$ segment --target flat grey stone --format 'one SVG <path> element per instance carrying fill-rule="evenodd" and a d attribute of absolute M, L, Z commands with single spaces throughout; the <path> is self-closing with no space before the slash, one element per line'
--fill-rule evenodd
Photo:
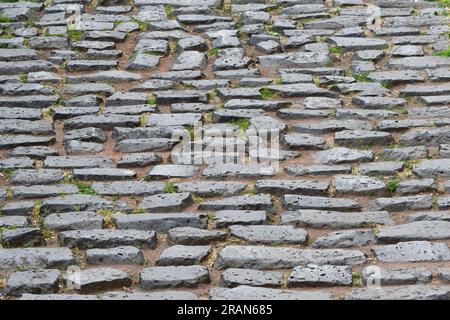
<path fill-rule="evenodd" d="M 288 287 L 309 286 L 348 286 L 352 284 L 352 269 L 348 266 L 337 266 L 308 264 L 307 266 L 301 266 L 295 267 L 293 271 L 290 275 L 287 283 Z"/>
<path fill-rule="evenodd" d="M 42 269 L 36 269 L 38 270 L 28 271 L 14 272 L 8 279 L 3 293 L 8 296 L 19 296 L 25 293 L 36 294 L 49 294 L 58 292 L 58 286 L 60 281 L 61 275 L 60 271 L 52 269 L 48 270 Z"/>
<path fill-rule="evenodd" d="M 352 130 L 345 130 L 335 133 L 335 143 L 342 146 L 350 146 L 355 147 L 367 145 L 388 145 L 394 143 L 394 140 L 390 133 L 386 132 L 376 131 Z"/>
<path fill-rule="evenodd" d="M 203 170 L 203 175 L 209 178 L 221 178 L 226 177 L 247 178 L 265 176 L 271 176 L 275 174 L 275 169 L 269 166 L 258 164 L 222 164 L 220 165 L 214 165 L 210 166 Z"/>
<path fill-rule="evenodd" d="M 415 147 L 407 147 L 401 148 L 383 149 L 381 155 L 384 159 L 403 161 L 419 159 L 426 158 L 428 153 L 427 148 L 424 146 L 419 146 Z"/>
<path fill-rule="evenodd" d="M 78 188 L 72 184 L 58 184 L 54 185 L 43 185 L 21 186 L 14 186 L 11 188 L 13 196 L 13 198 L 18 199 L 38 198 L 55 197 L 62 194 L 67 195 L 72 195 L 79 192 Z"/>
<path fill-rule="evenodd" d="M 344 298 L 347 300 L 447 300 L 449 295 L 450 289 L 448 286 L 435 286 L 413 285 L 414 286 L 409 286 L 389 288 L 374 288 L 354 289 Z"/>
<path fill-rule="evenodd" d="M 333 179 L 333 185 L 337 194 L 341 194 L 346 195 L 350 194 L 359 195 L 377 195 L 385 193 L 385 183 L 377 178 L 373 178 L 368 176 L 338 176 Z"/>
<path fill-rule="evenodd" d="M 21 228 L 26 227 L 29 225 L 26 217 L 22 216 L 3 216 L 1 217 L 0 218 L 0 227 L 5 228 Z"/>
<path fill-rule="evenodd" d="M 188 265 L 199 264 L 206 259 L 212 250 L 212 246 L 194 246 L 177 245 L 166 248 L 160 255 L 156 261 L 155 264 L 159 266 L 179 265 Z"/>
<path fill-rule="evenodd" d="M 230 288 L 239 286 L 244 285 L 255 287 L 280 287 L 282 282 L 283 274 L 279 272 L 265 271 L 255 270 L 249 269 L 229 268 L 222 272 L 221 276 L 220 285 L 222 287 L 228 287 Z"/>
<path fill-rule="evenodd" d="M 376 224 L 387 225 L 391 225 L 395 223 L 391 218 L 388 212 L 384 211 L 365 211 L 357 213 L 353 213 L 332 211 L 310 210 L 300 210 L 296 211 L 288 211 L 283 213 L 281 217 L 281 224 L 290 224 L 302 227 L 327 228 L 335 229 L 352 228 L 358 228 L 365 227 Z"/>
<path fill-rule="evenodd" d="M 363 162 L 367 162 L 372 160 L 374 156 L 373 151 L 364 150 L 352 149 L 341 147 L 337 147 L 339 148 L 334 148 L 327 150 L 317 152 L 314 156 L 316 163 L 321 164 L 338 164 L 356 162 L 358 161 Z"/>
<path fill-rule="evenodd" d="M 407 220 L 408 222 L 421 221 L 440 221 L 438 220 L 445 221 L 450 221 L 450 212 L 446 211 L 430 211 L 428 212 L 421 212 L 415 213 L 408 215 Z"/>
<path fill-rule="evenodd" d="M 193 181 L 191 182 L 180 182 L 174 184 L 178 192 L 190 192 L 200 196 L 231 196 L 236 195 L 240 193 L 246 189 L 247 184 L 240 182 L 216 181 Z"/>
<path fill-rule="evenodd" d="M 413 167 L 413 172 L 420 177 L 424 178 L 445 177 L 450 177 L 450 159 L 434 159 L 432 160 L 424 160 L 419 163 Z"/>
<path fill-rule="evenodd" d="M 437 261 L 446 261 L 450 260 L 450 251 L 448 247 L 445 243 L 436 243 L 425 241 L 411 241 L 407 242 L 401 242 L 396 244 L 372 247 L 372 250 L 380 262 L 414 262 Z"/>
<path fill-rule="evenodd" d="M 139 207 L 147 210 L 151 212 L 168 212 L 181 211 L 187 206 L 192 203 L 192 198 L 190 193 L 185 192 L 183 193 L 164 193 L 153 195 L 148 196 L 142 199 Z"/>
<path fill-rule="evenodd" d="M 237 225 L 233 225 L 229 227 L 231 235 L 240 239 L 244 240 L 249 243 L 278 244 L 301 244 L 306 242 L 308 236 L 306 230 L 297 228 L 290 226 L 285 226 L 253 225 L 247 226 Z"/>
<path fill-rule="evenodd" d="M 45 241 L 40 229 L 38 228 L 17 228 L 12 230 L 6 229 L 1 232 L 2 239 L 2 243 L 4 247 L 26 247 L 37 246 L 45 244 Z"/>
<path fill-rule="evenodd" d="M 243 225 L 248 225 L 263 224 L 266 220 L 266 211 L 237 210 L 221 210 L 216 212 L 215 213 L 213 219 L 213 223 L 215 227 L 220 228 L 225 227 L 236 224 Z"/>
<path fill-rule="evenodd" d="M 123 181 L 119 182 L 94 182 L 91 187 L 97 194 L 101 195 L 124 196 L 144 196 L 156 194 L 164 192 L 165 183 L 161 182 L 131 181 Z"/>
<path fill-rule="evenodd" d="M 371 38 L 355 37 L 330 37 L 329 39 L 330 43 L 345 50 L 345 51 L 377 49 L 383 49 L 387 48 L 387 42 L 382 39 Z"/>
<path fill-rule="evenodd" d="M 64 171 L 57 169 L 41 169 L 37 170 L 33 169 L 19 169 L 14 171 L 11 175 L 9 179 L 12 184 L 30 185 L 43 184 L 48 184 L 57 183 L 64 179 Z"/>
<path fill-rule="evenodd" d="M 221 231 L 217 231 L 207 230 L 190 227 L 176 227 L 168 230 L 168 239 L 172 242 L 177 244 L 190 245 L 200 245 L 209 244 L 215 241 L 221 241 L 225 240 L 227 236 L 227 232 Z"/>
<path fill-rule="evenodd" d="M 414 194 L 424 192 L 430 192 L 438 190 L 438 186 L 435 181 L 434 179 L 430 178 L 426 179 L 408 180 L 400 182 L 399 182 L 397 186 L 397 193 L 403 195 Z"/>
<path fill-rule="evenodd" d="M 201 210 L 264 210 L 270 213 L 273 209 L 272 204 L 272 197 L 268 194 L 259 194 L 255 195 L 245 195 L 229 197 L 224 199 L 218 200 L 203 201 L 199 206 L 200 211 Z"/>
<path fill-rule="evenodd" d="M 114 215 L 113 220 L 118 229 L 153 230 L 160 232 L 166 232 L 171 229 L 177 227 L 184 227 L 205 228 L 207 220 L 206 214 L 200 213 L 163 213 L 159 214 L 146 214 L 124 215 Z"/>
<path fill-rule="evenodd" d="M 90 211 L 82 211 L 80 212 L 75 212 L 59 213 L 51 214 L 44 218 L 43 224 L 46 228 L 57 231 L 78 230 L 101 229 L 103 224 L 103 220 L 102 216 L 94 212 Z"/>
<path fill-rule="evenodd" d="M 294 176 L 317 175 L 322 175 L 343 174 L 347 174 L 351 173 L 351 166 L 343 165 L 314 165 L 310 166 L 296 165 L 289 165 L 284 168 L 284 171 L 289 175 Z"/>
<path fill-rule="evenodd" d="M 264 288 L 242 285 L 232 289 L 218 288 L 212 289 L 209 294 L 210 300 L 332 300 L 332 295 L 324 291 L 299 291 L 280 289 Z"/>
<path fill-rule="evenodd" d="M 149 178 L 157 179 L 172 178 L 185 178 L 193 176 L 197 170 L 196 166 L 190 165 L 172 165 L 166 164 L 168 165 L 157 165 L 152 168 L 148 174 Z"/>
<path fill-rule="evenodd" d="M 117 167 L 145 167 L 152 164 L 157 164 L 161 163 L 161 158 L 160 156 L 156 154 L 151 152 L 146 152 L 148 153 L 143 153 L 125 154 L 117 163 Z"/>
<path fill-rule="evenodd" d="M 144 292 L 109 292 L 99 295 L 100 300 L 177 300 L 175 301 L 184 300 L 198 300 L 198 296 L 194 293 L 186 291 L 164 290 L 166 291 Z"/>
<path fill-rule="evenodd" d="M 369 267 L 364 268 L 361 274 L 361 279 L 363 284 L 372 283 L 378 280 L 381 286 L 390 285 L 401 285 L 422 284 L 426 284 L 430 282 L 432 278 L 432 273 L 430 270 L 423 268 L 399 269 L 391 269 L 381 268 L 376 271 Z"/>
<path fill-rule="evenodd" d="M 300 68 L 319 67 L 323 67 L 330 61 L 328 55 L 323 53 L 305 52 L 295 52 L 293 53 L 288 53 L 259 56 L 258 59 L 262 67 L 279 68 Z"/>
<path fill-rule="evenodd" d="M 118 246 L 141 246 L 150 248 L 154 248 L 156 244 L 156 235 L 154 231 L 128 230 L 98 229 L 93 229 L 89 230 L 85 230 L 63 231 L 58 234 L 58 239 L 62 245 L 72 248 L 77 247 L 81 249 L 100 248 L 110 248 Z"/>
<path fill-rule="evenodd" d="M 349 199 L 341 199 L 324 197 L 320 197 L 296 195 L 292 195 L 288 194 L 283 197 L 283 207 L 288 210 L 305 209 L 342 210 L 340 211 L 354 211 L 359 209 L 360 205 L 356 201 Z"/>
<path fill-rule="evenodd" d="M 450 270 L 447 268 L 440 268 L 439 270 L 438 268 L 437 276 L 439 279 L 445 283 L 450 283 Z"/>
<path fill-rule="evenodd" d="M 1 212 L 3 216 L 27 216 L 35 206 L 35 202 L 33 201 L 23 201 L 19 202 L 10 202 L 6 204 L 1 208 Z"/>
<path fill-rule="evenodd" d="M 1 160 L 0 161 L 0 169 L 5 169 L 9 168 L 13 169 L 28 168 L 32 168 L 34 163 L 35 162 L 31 159 L 27 157 L 10 157 L 12 158 L 8 158 Z"/>
<path fill-rule="evenodd" d="M 113 163 L 111 159 L 106 157 L 94 157 L 72 156 L 48 156 L 44 161 L 44 166 L 50 168 L 72 169 L 77 168 L 91 168 L 108 167 L 112 167 Z"/>
<path fill-rule="evenodd" d="M 315 264 L 324 265 L 322 264 L 339 265 L 357 265 L 365 263 L 366 259 L 362 252 L 355 250 L 333 249 L 301 249 L 286 247 L 251 246 L 228 245 L 220 252 L 214 265 L 218 268 L 230 268 L 271 269 L 292 268 L 300 265 Z"/>
<path fill-rule="evenodd" d="M 42 206 L 41 208 L 42 212 L 57 213 L 61 212 L 94 210 L 93 211 L 102 209 L 121 210 L 128 210 L 128 206 L 125 202 L 119 201 L 113 201 L 102 198 L 98 196 L 85 194 L 71 194 L 73 195 L 62 196 L 58 196 L 46 199 L 42 201 Z"/>
<path fill-rule="evenodd" d="M 137 264 L 139 265 L 144 263 L 144 258 L 142 252 L 138 248 L 131 246 L 122 246 L 118 247 L 105 249 L 90 249 L 86 250 L 86 261 L 88 264 L 101 265 L 99 264 L 112 265 L 132 265 Z"/>
<path fill-rule="evenodd" d="M 131 286 L 132 281 L 129 275 L 122 271 L 111 268 L 95 268 L 91 269 L 80 270 L 79 277 L 75 277 L 71 275 L 66 275 L 64 279 L 67 284 L 73 284 L 77 290 L 78 290 L 82 293 L 89 293 L 96 292 L 102 290 L 107 290 Z"/>
<path fill-rule="evenodd" d="M 288 149 L 295 150 L 320 150 L 327 149 L 328 147 L 325 140 L 319 137 L 314 136 L 314 135 L 298 133 L 294 133 L 292 134 L 287 134 L 282 136 L 281 141 L 284 146 Z"/>
<path fill-rule="evenodd" d="M 140 285 L 143 290 L 150 290 L 162 288 L 187 287 L 194 287 L 202 283 L 208 283 L 210 280 L 208 269 L 203 266 L 193 265 L 195 266 L 160 266 L 143 269 L 140 274 Z"/>
<path fill-rule="evenodd" d="M 356 96 L 352 98 L 352 102 L 356 105 L 362 108 L 367 109 L 387 109 L 390 107 L 401 107 L 406 105 L 407 101 L 402 98 L 381 97 L 363 96 Z"/>
<path fill-rule="evenodd" d="M 318 195 L 320 196 L 328 194 L 329 181 L 305 180 L 258 180 L 255 184 L 255 189 L 257 193 L 268 193 L 278 195 L 291 194 L 314 195 Z"/>
<path fill-rule="evenodd" d="M 312 248 L 343 248 L 358 247 L 365 246 L 375 241 L 375 237 L 373 231 L 369 229 L 364 230 L 356 230 L 340 231 L 332 232 L 316 238 L 312 244 Z"/>
<path fill-rule="evenodd" d="M 394 211 L 415 210 L 419 210 L 430 209 L 432 206 L 432 194 L 426 194 L 424 195 L 419 195 L 398 197 L 386 198 L 378 198 L 370 201 L 367 207 L 371 210 L 383 210 Z"/>
<path fill-rule="evenodd" d="M 450 238 L 450 222 L 444 221 L 419 221 L 415 222 L 407 223 L 401 225 L 385 227 L 380 229 L 377 235 L 377 242 L 382 243 L 394 243 L 403 241 L 438 240 Z"/>
<path fill-rule="evenodd" d="M 102 181 L 107 180 L 124 180 L 133 178 L 136 176 L 136 172 L 133 170 L 113 168 L 89 168 L 85 169 L 73 169 L 73 176 L 75 179 L 88 180 L 98 180 Z"/>
<path fill-rule="evenodd" d="M 379 162 L 365 163 L 360 165 L 358 169 L 358 173 L 369 175 L 377 175 L 386 176 L 393 175 L 398 172 L 402 171 L 404 165 L 403 162 L 397 161 L 377 161 Z"/>
<path fill-rule="evenodd" d="M 0 270 L 12 270 L 20 266 L 27 269 L 40 268 L 64 268 L 75 263 L 75 259 L 70 249 L 66 248 L 22 248 L 18 249 L 0 249 Z"/>

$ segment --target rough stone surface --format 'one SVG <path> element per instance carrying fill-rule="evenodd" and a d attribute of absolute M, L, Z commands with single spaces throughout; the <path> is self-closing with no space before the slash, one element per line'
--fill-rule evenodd
<path fill-rule="evenodd" d="M 450 59 L 448 55 L 448 17 L 442 4 L 447 1 L 379 0 L 111 0 L 91 1 L 67 0 L 35 1 L 4 0 L 0 5 L 0 240 L 0 288 L 15 271 L 54 269 L 80 268 L 88 276 L 86 293 L 62 281 L 47 292 L 0 293 L 0 299 L 46 300 L 256 299 L 280 299 L 405 298 L 446 298 L 450 212 Z M 383 283 L 397 288 L 373 291 L 350 287 L 347 268 L 352 268 L 354 285 L 372 263 L 383 268 Z M 155 266 L 159 268 L 139 285 L 137 275 Z M 303 279 L 298 276 L 313 264 L 319 265 Z M 430 270 L 434 276 L 423 283 Z M 75 25 L 73 12 L 80 13 Z"/>

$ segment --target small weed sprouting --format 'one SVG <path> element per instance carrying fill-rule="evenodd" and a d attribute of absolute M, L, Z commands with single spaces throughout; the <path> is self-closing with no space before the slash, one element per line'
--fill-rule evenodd
<path fill-rule="evenodd" d="M 169 193 L 176 193 L 178 189 L 178 187 L 174 185 L 174 183 L 170 181 L 166 182 L 166 183 L 164 187 L 164 192 Z"/>
<path fill-rule="evenodd" d="M 75 181 L 74 183 L 78 189 L 80 194 L 94 195 L 97 193 L 92 189 L 91 185 L 85 182 L 79 181 Z"/>
<path fill-rule="evenodd" d="M 387 182 L 386 187 L 387 190 L 393 193 L 397 190 L 399 182 L 395 179 L 391 179 L 391 180 Z"/>
<path fill-rule="evenodd" d="M 344 52 L 343 48 L 336 46 L 330 46 L 329 49 L 329 53 L 339 55 L 343 54 Z"/>
<path fill-rule="evenodd" d="M 262 98 L 265 100 L 271 99 L 277 96 L 278 94 L 277 95 L 276 91 L 266 88 L 263 88 L 259 90 L 260 93 Z"/>

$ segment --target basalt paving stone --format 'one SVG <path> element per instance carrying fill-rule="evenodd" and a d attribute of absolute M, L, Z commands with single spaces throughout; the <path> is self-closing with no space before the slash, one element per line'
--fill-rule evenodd
<path fill-rule="evenodd" d="M 281 214 L 281 224 L 290 224 L 302 227 L 327 228 L 333 229 L 352 228 L 359 228 L 374 225 L 391 225 L 395 224 L 391 217 L 387 211 L 372 211 L 354 212 L 356 213 L 333 211 L 311 210 L 299 210 L 295 211 L 287 211 Z"/>
<path fill-rule="evenodd" d="M 75 258 L 69 248 L 13 248 L 11 249 L 0 249 L 0 270 L 14 270 L 20 265 L 24 269 L 47 268 L 62 268 L 67 267 L 75 262 Z"/>
<path fill-rule="evenodd" d="M 212 246 L 192 246 L 177 245 L 166 248 L 160 255 L 156 261 L 155 264 L 159 266 L 180 265 L 190 265 L 199 264 L 206 259 L 212 250 Z"/>
<path fill-rule="evenodd" d="M 374 288 L 354 289 L 344 298 L 347 300 L 447 300 L 449 295 L 450 290 L 450 286 L 436 286 L 415 285 L 409 286 L 387 288 L 380 288 L 382 289 Z"/>
<path fill-rule="evenodd" d="M 156 244 L 156 235 L 154 231 L 126 230 L 98 229 L 92 229 L 90 230 L 83 230 L 63 231 L 58 234 L 58 239 L 62 245 L 72 248 L 77 247 L 81 249 L 100 248 L 111 248 L 119 246 L 125 246 L 129 245 L 136 246 L 140 246 L 148 248 L 154 248 Z"/>
<path fill-rule="evenodd" d="M 19 296 L 25 293 L 36 294 L 49 294 L 58 292 L 61 275 L 60 271 L 53 269 L 48 270 L 44 269 L 36 269 L 38 270 L 15 272 L 8 278 L 3 294 L 10 296 Z"/>
<path fill-rule="evenodd" d="M 352 284 L 352 269 L 348 266 L 334 266 L 324 265 L 320 266 L 312 264 L 302 267 L 295 267 L 288 279 L 287 285 L 288 287 L 305 286 L 348 286 Z"/>
<path fill-rule="evenodd" d="M 448 18 L 437 1 L 295 0 L 264 1 L 160 0 L 108 1 L 94 5 L 74 0 L 56 0 L 48 5 L 32 2 L 2 3 L 0 9 L 5 18 L 0 28 L 0 197 L 2 245 L 0 268 L 10 270 L 79 267 L 85 272 L 99 273 L 100 282 L 86 280 L 87 291 L 67 291 L 62 281 L 55 290 L 40 292 L 25 290 L 5 298 L 32 300 L 113 299 L 312 299 L 449 298 L 445 288 L 448 253 L 450 129 L 449 95 Z M 115 236 L 85 238 L 87 252 L 54 247 L 53 235 L 77 233 L 111 234 Z M 371 283 L 369 262 L 414 263 L 414 266 L 381 266 L 382 289 L 349 288 L 361 274 L 362 284 Z M 151 233 L 150 250 L 158 243 L 152 262 L 139 242 L 117 234 Z M 139 285 L 134 277 L 156 262 L 165 265 Z M 380 18 L 367 27 L 368 8 L 373 5 L 380 7 Z M 103 268 L 90 271 L 93 266 L 135 270 L 115 277 L 118 270 L 102 273 Z M 80 11 L 81 23 L 72 28 L 68 10 Z M 313 263 L 320 272 L 304 272 Z M 281 267 L 290 271 L 257 271 Z M 187 286 L 181 291 L 165 288 Z"/>
<path fill-rule="evenodd" d="M 356 230 L 340 231 L 332 232 L 316 238 L 312 244 L 312 248 L 348 248 L 353 247 L 364 246 L 374 242 L 375 238 L 373 231 L 370 229 L 360 230 Z"/>
<path fill-rule="evenodd" d="M 38 228 L 18 228 L 10 230 L 6 229 L 1 232 L 2 238 L 2 245 L 5 247 L 26 247 L 39 246 L 45 244 L 44 238 L 40 229 Z"/>
<path fill-rule="evenodd" d="M 281 243 L 292 244 L 301 244 L 306 242 L 307 238 L 307 232 L 303 229 L 295 228 L 291 226 L 268 226 L 264 225 L 258 226 L 244 226 L 234 225 L 229 227 L 230 235 L 244 240 L 249 243 L 279 244 Z"/>
<path fill-rule="evenodd" d="M 113 215 L 112 217 L 113 221 L 117 227 L 117 229 L 138 230 L 154 230 L 158 232 L 166 232 L 172 228 L 181 227 L 190 227 L 203 229 L 206 228 L 207 220 L 207 215 L 203 213 L 163 213 L 159 214 L 155 213 L 141 213 L 143 214 L 127 215 Z"/>
<path fill-rule="evenodd" d="M 96 292 L 102 290 L 118 289 L 123 287 L 127 287 L 131 285 L 132 281 L 129 275 L 122 271 L 111 268 L 93 268 L 91 269 L 81 270 L 79 274 L 79 278 L 75 278 L 70 274 L 65 276 L 64 280 L 67 284 L 74 283 L 76 289 L 82 293 L 89 293 Z"/>
<path fill-rule="evenodd" d="M 407 242 L 400 242 L 395 244 L 380 246 L 373 246 L 372 251 L 380 262 L 412 262 L 435 261 L 446 261 L 450 260 L 450 250 L 445 243 L 439 243 L 424 241 L 411 241 Z"/>
<path fill-rule="evenodd" d="M 110 265 L 120 265 L 143 264 L 144 260 L 142 252 L 138 248 L 131 246 L 123 246 L 119 247 L 104 249 L 90 249 L 86 250 L 86 260 L 88 264 L 101 265 L 101 264 Z"/>
<path fill-rule="evenodd" d="M 211 300 L 331 300 L 333 299 L 331 294 L 325 291 L 313 290 L 315 291 L 303 291 L 279 289 L 265 288 L 254 287 L 254 286 L 241 285 L 235 288 L 215 288 L 210 291 L 209 296 Z"/>
<path fill-rule="evenodd" d="M 264 224 L 267 218 L 266 211 L 238 210 L 220 210 L 215 212 L 212 218 L 213 220 L 213 225 L 218 228 L 221 228 L 236 224 L 239 225 L 257 225 Z"/>
<path fill-rule="evenodd" d="M 74 212 L 58 213 L 51 214 L 44 218 L 43 224 L 46 228 L 57 231 L 78 230 L 101 229 L 103 224 L 103 217 L 95 212 L 89 211 L 82 211 L 78 212 Z"/>
<path fill-rule="evenodd" d="M 202 245 L 211 243 L 217 241 L 224 241 L 227 237 L 227 233 L 223 231 L 219 231 L 207 230 L 190 227 L 176 227 L 168 230 L 168 239 L 172 242 L 177 244 L 192 245 Z"/>
<path fill-rule="evenodd" d="M 1 208 L 1 212 L 3 216 L 27 216 L 34 207 L 36 202 L 32 201 L 22 201 L 20 202 L 10 202 L 6 204 Z"/>
<path fill-rule="evenodd" d="M 363 284 L 372 283 L 378 280 L 381 285 L 385 285 L 422 284 L 426 284 L 430 282 L 432 278 L 432 271 L 424 268 L 398 269 L 390 269 L 380 268 L 380 270 L 375 271 L 371 266 L 364 268 L 361 275 L 361 279 Z"/>
<path fill-rule="evenodd" d="M 291 268 L 301 265 L 306 265 L 312 263 L 321 265 L 325 264 L 336 265 L 356 265 L 365 264 L 366 258 L 362 252 L 355 250 L 333 249 L 300 249 L 289 247 L 248 246 L 230 245 L 220 251 L 215 263 L 215 266 L 222 269 L 231 267 L 236 268 L 265 269 L 270 269 Z"/>
<path fill-rule="evenodd" d="M 50 184 L 57 183 L 64 179 L 64 171 L 59 169 L 38 169 L 40 170 L 32 169 L 18 169 L 13 172 L 9 178 L 12 184 L 27 185 L 46 184 Z"/>
<path fill-rule="evenodd" d="M 141 271 L 140 276 L 140 285 L 143 290 L 149 290 L 165 288 L 184 287 L 194 287 L 202 283 L 208 283 L 210 279 L 209 273 L 207 268 L 203 266 L 161 266 L 146 268 Z"/>

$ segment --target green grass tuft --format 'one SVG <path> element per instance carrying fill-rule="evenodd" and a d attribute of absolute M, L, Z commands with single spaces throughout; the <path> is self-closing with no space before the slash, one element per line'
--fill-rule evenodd
<path fill-rule="evenodd" d="M 166 182 L 166 183 L 164 187 L 164 192 L 169 193 L 176 193 L 178 189 L 178 187 L 174 185 L 174 183 L 170 181 Z"/>
<path fill-rule="evenodd" d="M 165 4 L 164 7 L 165 12 L 167 16 L 167 17 L 171 17 L 173 14 L 173 9 L 172 5 L 168 4 Z"/>
<path fill-rule="evenodd" d="M 399 184 L 398 180 L 394 179 L 390 180 L 386 185 L 386 189 L 391 192 L 395 192 L 396 191 L 398 187 L 398 182 Z"/>
<path fill-rule="evenodd" d="M 262 98 L 266 100 L 269 99 L 271 99 L 277 96 L 278 94 L 274 91 L 267 88 L 263 88 L 259 90 L 260 93 Z"/>
<path fill-rule="evenodd" d="M 92 189 L 91 185 L 85 182 L 79 181 L 75 181 L 74 183 L 78 189 L 80 194 L 94 195 L 97 193 Z"/>
<path fill-rule="evenodd" d="M 358 74 L 354 74 L 353 77 L 359 82 L 372 82 L 368 77 L 368 76 L 370 72 L 365 72 Z"/>
<path fill-rule="evenodd" d="M 440 51 L 435 53 L 436 56 L 449 57 L 450 57 L 450 48 L 449 46 L 446 50 Z"/>
<path fill-rule="evenodd" d="M 210 49 L 207 53 L 207 55 L 211 57 L 212 56 L 216 56 L 218 54 L 219 50 L 218 48 L 214 48 Z"/>
<path fill-rule="evenodd" d="M 240 119 L 235 119 L 227 122 L 229 123 L 238 126 L 240 130 L 246 131 L 249 127 L 250 125 L 250 121 L 246 118 L 238 118 Z"/>
<path fill-rule="evenodd" d="M 12 174 L 15 171 L 11 168 L 4 168 L 6 169 L 2 169 L 0 175 L 6 178 L 9 178 Z"/>
<path fill-rule="evenodd" d="M 82 31 L 75 30 L 71 29 L 70 28 L 67 32 L 68 36 L 68 39 L 72 41 L 81 41 L 83 39 L 84 35 Z"/>

